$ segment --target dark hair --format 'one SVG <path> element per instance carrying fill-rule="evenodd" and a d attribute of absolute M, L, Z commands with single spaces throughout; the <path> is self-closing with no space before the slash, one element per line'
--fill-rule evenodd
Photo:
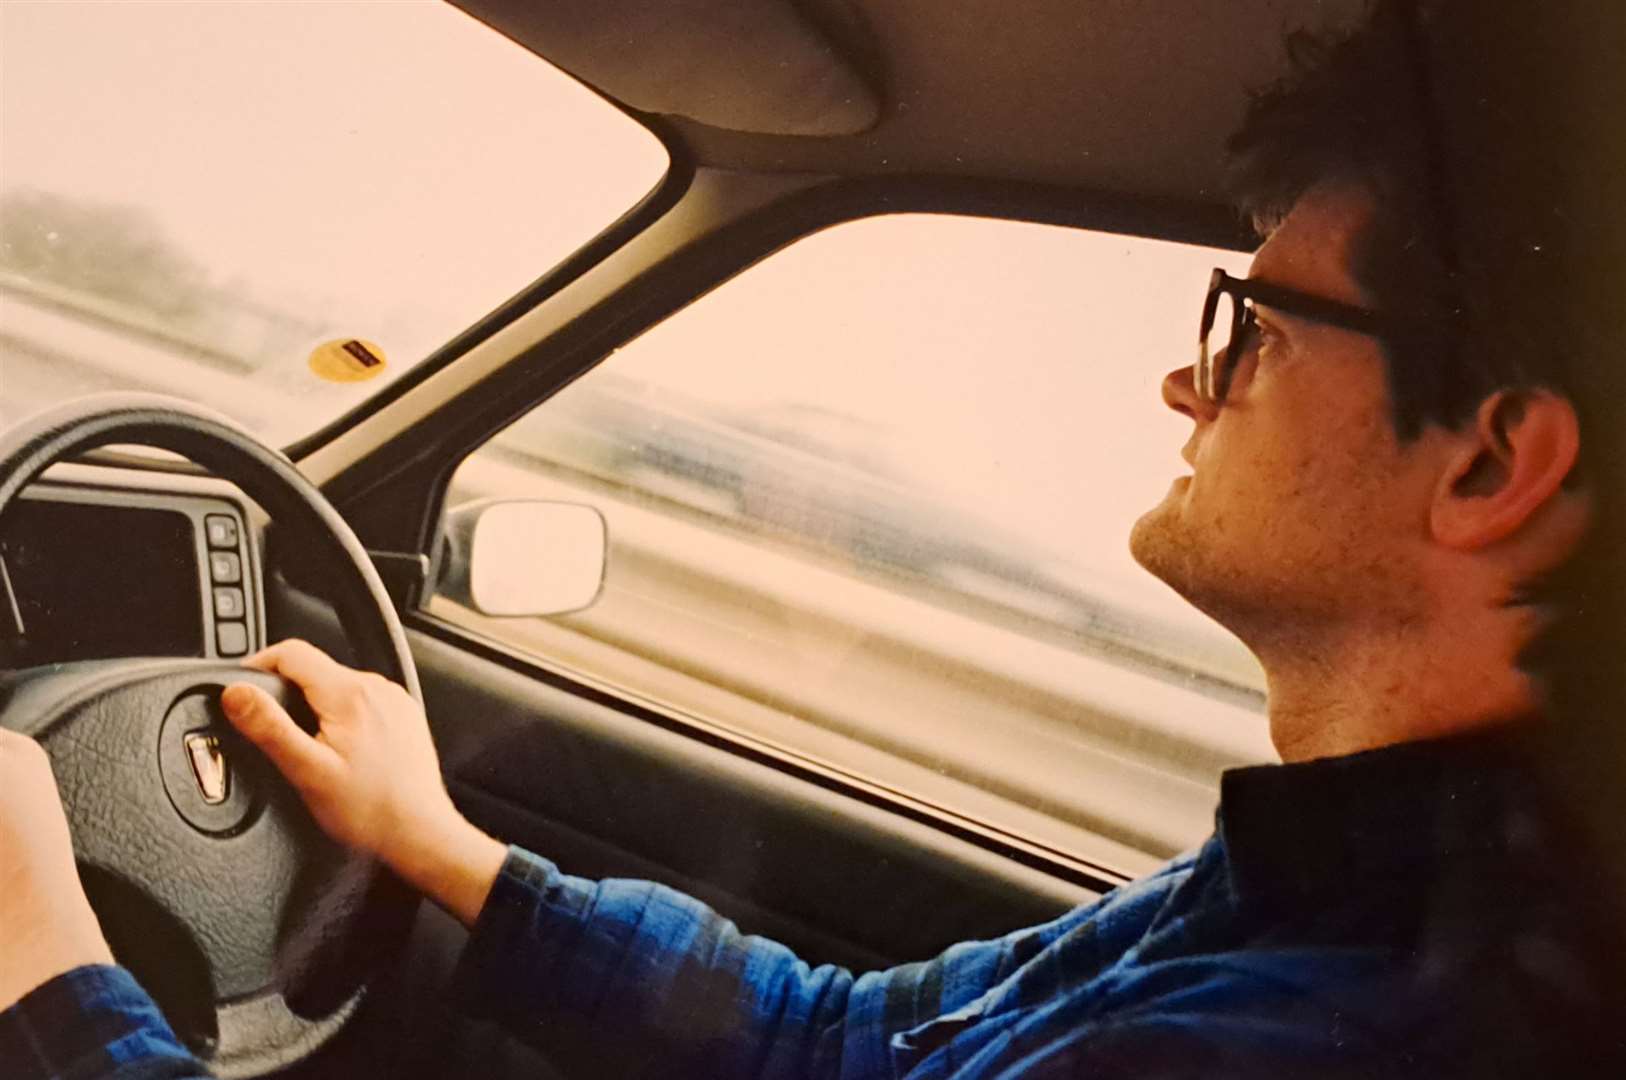
<path fill-rule="evenodd" d="M 1597 332 L 1626 298 L 1576 283 L 1577 274 L 1608 280 L 1566 201 L 1577 189 L 1563 168 L 1586 149 L 1553 120 L 1569 114 L 1582 96 L 1559 72 L 1587 20 L 1535 19 L 1527 13 L 1497 22 L 1466 0 L 1374 0 L 1359 28 L 1340 37 L 1298 30 L 1286 36 L 1287 74 L 1253 94 L 1242 126 L 1230 141 L 1233 186 L 1239 206 L 1268 234 L 1314 186 L 1355 184 L 1371 196 L 1375 212 L 1354 239 L 1352 273 L 1378 309 L 1429 329 L 1385 342 L 1393 422 L 1402 440 L 1413 439 L 1432 423 L 1454 427 L 1468 419 L 1488 394 L 1503 387 L 1546 387 L 1571 399 L 1583 417 L 1583 474 L 1596 468 L 1598 445 L 1620 419 L 1598 415 L 1620 399 L 1618 364 L 1608 363 L 1622 343 Z M 1524 590 L 1527 597 L 1549 600 L 1564 579 L 1556 578 Z M 1623 252 L 1605 253 L 1617 278 Z"/>
<path fill-rule="evenodd" d="M 1416 5 L 1378 0 L 1359 29 L 1340 38 L 1299 29 L 1286 36 L 1288 71 L 1280 80 L 1253 93 L 1243 125 L 1229 140 L 1233 189 L 1239 206 L 1263 235 L 1274 229 L 1307 191 L 1322 184 L 1355 184 L 1371 195 L 1377 211 L 1354 240 L 1353 276 L 1374 300 L 1374 307 L 1429 330 L 1386 343 L 1394 425 L 1402 439 L 1413 439 L 1432 422 L 1453 426 L 1467 419 L 1486 394 L 1499 385 L 1528 381 L 1531 375 L 1508 349 L 1489 355 L 1468 347 L 1465 337 L 1466 306 L 1442 151 L 1433 120 L 1433 93 Z"/>
<path fill-rule="evenodd" d="M 1470 0 L 1375 0 L 1362 27 L 1340 39 L 1297 32 L 1288 37 L 1289 74 L 1253 96 L 1242 128 L 1230 142 L 1238 204 L 1266 232 L 1311 188 L 1328 182 L 1361 184 L 1377 211 L 1356 241 L 1353 274 L 1380 309 L 1425 316 L 1437 329 L 1429 339 L 1391 342 L 1386 352 L 1395 425 L 1401 439 L 1413 438 L 1431 424 L 1458 425 L 1497 388 L 1542 386 L 1568 398 L 1581 416 L 1580 474 L 1594 499 L 1593 528 L 1575 556 L 1509 602 L 1543 602 L 1557 615 L 1520 658 L 1524 667 L 1544 675 L 1575 756 L 1564 765 L 1564 786 L 1600 850 L 1620 854 L 1619 831 L 1626 814 L 1626 381 L 1626 128 L 1617 117 L 1626 79 L 1614 58 L 1626 43 L 1626 8 L 1577 0 L 1554 0 L 1494 13 Z M 1626 912 L 1626 861 L 1615 859 L 1620 903 Z"/>

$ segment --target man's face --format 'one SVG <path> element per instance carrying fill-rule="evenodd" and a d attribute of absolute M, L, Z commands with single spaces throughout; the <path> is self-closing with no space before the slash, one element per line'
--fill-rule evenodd
<path fill-rule="evenodd" d="M 1195 422 L 1183 454 L 1194 474 L 1176 480 L 1163 501 L 1136 522 L 1130 547 L 1140 564 L 1257 648 L 1275 637 L 1290 639 L 1372 616 L 1407 619 L 1419 616 L 1418 545 L 1425 532 L 1428 498 L 1434 478 L 1422 453 L 1400 445 L 1393 430 L 1382 347 L 1374 338 L 1259 305 L 1260 345 L 1239 359 L 1226 401 L 1217 407 L 1196 397 L 1189 366 L 1171 373 L 1164 381 L 1165 402 Z M 1358 189 L 1323 188 L 1308 193 L 1254 256 L 1250 277 L 1345 303 L 1372 306 L 1349 270 L 1354 239 L 1373 206 Z"/>

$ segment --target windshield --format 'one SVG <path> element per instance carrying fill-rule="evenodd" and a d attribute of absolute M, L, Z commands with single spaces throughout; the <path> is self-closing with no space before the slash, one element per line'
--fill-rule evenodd
<path fill-rule="evenodd" d="M 0 427 L 67 398 L 107 389 L 138 389 L 174 394 L 215 407 L 280 445 L 307 434 L 364 400 L 524 287 L 628 209 L 658 182 L 668 163 L 659 142 L 634 121 L 541 59 L 441 2 L 287 4 L 278 2 L 119 4 L 7 1 L 0 13 Z"/>

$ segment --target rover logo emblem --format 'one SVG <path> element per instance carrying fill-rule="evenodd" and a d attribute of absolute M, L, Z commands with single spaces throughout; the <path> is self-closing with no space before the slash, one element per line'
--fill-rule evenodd
<path fill-rule="evenodd" d="M 187 734 L 184 739 L 184 745 L 200 792 L 205 803 L 209 805 L 217 805 L 226 801 L 230 793 L 230 772 L 217 737 L 202 731 Z"/>

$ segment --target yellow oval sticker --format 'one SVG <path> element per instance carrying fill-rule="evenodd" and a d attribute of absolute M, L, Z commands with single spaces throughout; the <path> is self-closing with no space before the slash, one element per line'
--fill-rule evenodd
<path fill-rule="evenodd" d="M 386 366 L 382 351 L 376 344 L 361 339 L 347 338 L 326 342 L 316 347 L 310 355 L 308 365 L 315 375 L 329 381 L 347 383 L 366 381 L 380 375 Z"/>

